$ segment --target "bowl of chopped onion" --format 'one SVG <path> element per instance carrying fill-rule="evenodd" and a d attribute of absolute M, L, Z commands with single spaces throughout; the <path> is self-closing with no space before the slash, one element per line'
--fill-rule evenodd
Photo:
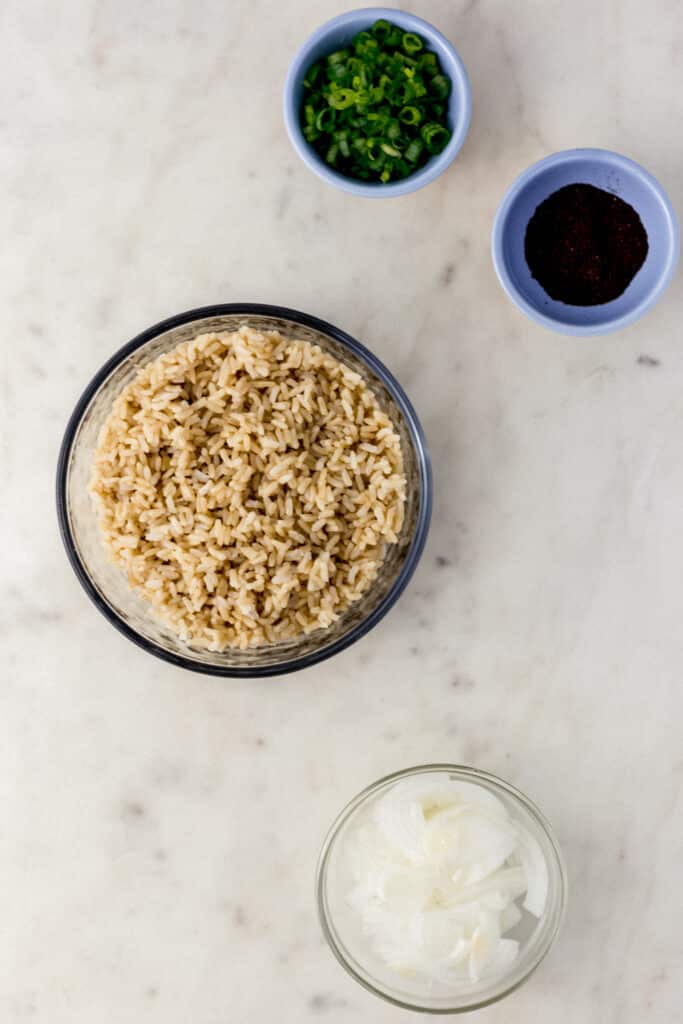
<path fill-rule="evenodd" d="M 348 193 L 373 198 L 405 195 L 433 181 L 449 167 L 464 143 L 471 117 L 471 93 L 465 67 L 451 43 L 433 26 L 412 14 L 389 8 L 366 8 L 345 13 L 325 23 L 306 40 L 291 63 L 284 87 L 284 119 L 291 142 L 304 163 L 323 180 Z"/>
<path fill-rule="evenodd" d="M 565 913 L 568 884 L 563 857 L 550 824 L 532 801 L 509 783 L 483 770 L 457 765 L 432 763 L 396 772 L 367 787 L 345 807 L 334 822 L 323 845 L 317 870 L 317 895 L 321 927 L 332 952 L 350 975 L 366 989 L 399 1007 L 432 1014 L 461 1014 L 492 1004 L 521 986 L 541 963 L 555 942 Z"/>

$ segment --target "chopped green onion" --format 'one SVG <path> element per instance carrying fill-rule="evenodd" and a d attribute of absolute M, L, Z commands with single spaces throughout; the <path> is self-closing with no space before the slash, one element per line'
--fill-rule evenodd
<path fill-rule="evenodd" d="M 390 182 L 409 176 L 447 145 L 450 138 L 447 98 L 451 90 L 451 82 L 443 72 L 436 54 L 425 49 L 426 43 L 417 33 L 407 32 L 385 19 L 379 19 L 368 30 L 357 33 L 346 46 L 313 63 L 307 70 L 303 80 L 304 94 L 300 115 L 303 136 L 320 157 L 342 174 L 363 181 Z"/>
<path fill-rule="evenodd" d="M 422 129 L 422 137 L 430 153 L 434 154 L 442 150 L 448 140 L 449 134 L 443 126 L 437 123 L 432 122 L 425 125 Z"/>
<path fill-rule="evenodd" d="M 413 139 L 405 151 L 405 159 L 412 163 L 416 163 L 420 156 L 424 148 L 423 143 L 418 139 Z"/>
<path fill-rule="evenodd" d="M 308 70 L 304 79 L 304 88 L 312 88 L 314 87 L 322 72 L 322 66 L 320 62 L 315 62 Z"/>
<path fill-rule="evenodd" d="M 356 99 L 356 92 L 350 88 L 338 88 L 336 91 L 332 92 L 328 98 L 329 106 L 337 110 L 342 110 L 346 109 L 354 104 Z"/>
<path fill-rule="evenodd" d="M 360 32 L 354 39 L 353 44 L 356 55 L 367 58 L 372 56 L 379 52 L 379 43 L 377 39 L 372 36 L 369 32 Z"/>
<path fill-rule="evenodd" d="M 350 155 L 350 147 L 348 139 L 348 130 L 336 130 L 333 137 L 339 147 L 339 151 L 344 158 L 348 158 Z"/>
<path fill-rule="evenodd" d="M 371 138 L 367 139 L 366 153 L 368 159 L 371 163 L 378 160 L 380 153 L 378 140 Z"/>
<path fill-rule="evenodd" d="M 437 74 L 431 79 L 430 86 L 430 92 L 439 99 L 444 99 L 449 95 L 451 86 L 449 80 L 443 74 Z"/>
<path fill-rule="evenodd" d="M 328 64 L 335 65 L 345 64 L 350 58 L 350 52 L 347 50 L 341 50 L 333 53 L 328 56 L 327 59 Z"/>
<path fill-rule="evenodd" d="M 395 143 L 401 138 L 402 130 L 400 123 L 397 119 L 391 119 L 386 128 L 386 135 L 389 140 Z"/>
<path fill-rule="evenodd" d="M 392 25 L 390 33 L 387 36 L 385 42 L 387 48 L 394 48 L 400 46 L 402 35 L 402 31 L 398 26 Z"/>
<path fill-rule="evenodd" d="M 439 66 L 438 57 L 433 53 L 428 51 L 421 54 L 418 60 L 418 64 L 425 74 L 431 77 L 439 72 Z"/>
<path fill-rule="evenodd" d="M 407 125 L 414 125 L 419 124 L 422 119 L 422 112 L 415 106 L 408 106 L 401 109 L 399 114 L 400 120 Z"/>
<path fill-rule="evenodd" d="M 416 33 L 403 33 L 402 46 L 405 52 L 409 54 L 413 54 L 418 52 L 423 49 L 423 41 Z"/>
<path fill-rule="evenodd" d="M 322 132 L 332 130 L 336 117 L 334 109 L 331 107 L 324 107 L 317 115 L 315 119 L 315 125 L 318 130 Z"/>
<path fill-rule="evenodd" d="M 372 27 L 371 32 L 381 43 L 385 41 L 387 37 L 392 31 L 392 25 L 385 19 L 378 19 Z"/>
<path fill-rule="evenodd" d="M 366 43 L 370 41 L 375 42 L 371 33 L 367 31 L 361 31 L 354 37 L 353 44 L 355 49 L 366 44 Z"/>

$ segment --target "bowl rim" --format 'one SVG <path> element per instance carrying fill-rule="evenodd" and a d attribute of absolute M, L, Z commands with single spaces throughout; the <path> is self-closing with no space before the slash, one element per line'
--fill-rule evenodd
<path fill-rule="evenodd" d="M 321 318 L 283 306 L 257 303 L 223 303 L 194 308 L 165 319 L 144 330 L 118 349 L 93 376 L 80 396 L 68 420 L 60 447 L 56 473 L 56 501 L 59 530 L 69 562 L 86 594 L 108 621 L 123 635 L 147 652 L 176 666 L 205 675 L 240 678 L 258 678 L 283 675 L 321 662 L 345 649 L 367 634 L 387 613 L 400 597 L 412 577 L 424 549 L 431 519 L 433 490 L 431 462 L 423 429 L 410 401 L 395 377 L 372 352 L 350 335 Z M 372 612 L 347 633 L 326 647 L 287 660 L 279 664 L 243 667 L 215 665 L 197 662 L 171 651 L 141 635 L 127 623 L 101 595 L 80 558 L 72 532 L 67 499 L 67 486 L 72 447 L 83 419 L 100 387 L 121 362 L 152 339 L 178 326 L 219 315 L 270 316 L 285 319 L 328 335 L 368 365 L 384 384 L 399 408 L 414 447 L 421 486 L 416 528 L 399 575 Z"/>
<path fill-rule="evenodd" d="M 316 29 L 305 39 L 289 65 L 283 91 L 283 112 L 286 129 L 294 149 L 305 164 L 322 180 L 347 193 L 367 198 L 389 198 L 409 194 L 427 185 L 441 175 L 451 164 L 464 144 L 470 125 L 472 101 L 469 79 L 463 62 L 453 45 L 442 32 L 429 22 L 409 12 L 387 7 L 365 7 L 351 10 L 331 18 Z M 304 138 L 299 123 L 298 110 L 294 109 L 293 96 L 296 83 L 305 71 L 310 51 L 332 31 L 342 26 L 377 18 L 386 18 L 421 34 L 434 45 L 435 41 L 448 53 L 449 66 L 443 69 L 451 81 L 453 92 L 458 96 L 461 113 L 453 129 L 453 134 L 446 148 L 416 172 L 397 182 L 381 183 L 367 183 L 347 177 L 327 167 Z"/>
<path fill-rule="evenodd" d="M 635 322 L 657 303 L 672 280 L 680 254 L 680 228 L 674 209 L 663 187 L 651 173 L 632 159 L 611 150 L 587 147 L 562 150 L 544 157 L 527 168 L 514 180 L 505 193 L 495 214 L 491 235 L 491 249 L 494 266 L 499 282 L 508 297 L 529 319 L 558 333 L 574 336 L 593 336 L 607 334 L 625 327 Z M 663 209 L 668 229 L 668 258 L 656 283 L 647 296 L 625 313 L 599 324 L 585 325 L 572 324 L 540 311 L 524 297 L 513 281 L 504 256 L 504 243 L 509 213 L 520 192 L 534 179 L 551 167 L 569 163 L 578 159 L 586 159 L 617 168 L 637 177 L 647 187 Z"/>
<path fill-rule="evenodd" d="M 467 1013 L 496 1003 L 521 987 L 538 968 L 551 950 L 562 928 L 566 914 L 568 895 L 568 875 L 563 853 L 551 824 L 533 800 L 507 780 L 483 769 L 456 763 L 439 762 L 417 765 L 395 771 L 369 784 L 347 803 L 335 818 L 326 835 L 317 862 L 315 880 L 315 893 L 320 925 L 329 948 L 339 963 L 363 988 L 393 1005 L 409 1010 L 432 1015 L 439 1015 Z M 453 1007 L 427 1007 L 398 998 L 381 989 L 359 973 L 348 960 L 336 938 L 327 915 L 325 892 L 326 870 L 333 845 L 342 828 L 354 813 L 377 792 L 391 783 L 413 775 L 438 773 L 455 773 L 461 778 L 481 783 L 490 788 L 502 790 L 521 804 L 536 821 L 548 840 L 554 856 L 559 884 L 559 892 L 554 925 L 527 969 L 514 983 L 489 997 L 475 1000 L 465 1005 Z"/>

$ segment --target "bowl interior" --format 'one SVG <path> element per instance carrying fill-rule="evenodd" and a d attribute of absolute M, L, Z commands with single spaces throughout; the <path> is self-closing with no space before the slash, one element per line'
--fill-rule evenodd
<path fill-rule="evenodd" d="M 464 1012 L 495 1001 L 517 987 L 538 965 L 554 942 L 563 918 L 566 896 L 566 881 L 563 861 L 549 825 L 534 805 L 513 787 L 492 775 L 465 766 L 431 765 L 406 770 L 381 780 L 359 795 L 342 813 L 332 827 L 322 851 L 318 872 L 318 899 L 323 929 L 333 951 L 341 963 L 361 984 L 389 1001 L 408 1008 L 434 1013 Z M 524 827 L 540 846 L 548 871 L 548 894 L 544 915 L 538 919 L 524 911 L 521 922 L 507 935 L 520 941 L 520 955 L 505 975 L 479 981 L 456 993 L 437 982 L 427 984 L 418 978 L 402 975 L 388 967 L 371 947 L 359 926 L 355 911 L 348 905 L 345 898 L 352 884 L 346 853 L 346 840 L 350 830 L 367 815 L 375 801 L 400 779 L 418 774 L 468 781 L 484 787 L 504 803 L 512 819 Z"/>
<path fill-rule="evenodd" d="M 374 357 L 340 332 L 338 337 L 285 316 L 257 314 L 225 313 L 192 319 L 148 332 L 142 343 L 132 342 L 95 381 L 92 395 L 87 392 L 75 414 L 77 422 L 70 442 L 68 429 L 59 484 L 62 528 L 73 566 L 91 597 L 118 628 L 150 651 L 188 668 L 228 675 L 268 675 L 303 666 L 319 660 L 344 647 L 370 629 L 401 592 L 419 557 L 429 519 L 429 468 L 419 426 L 402 391 Z M 147 603 L 129 588 L 121 570 L 108 561 L 100 536 L 96 507 L 88 489 L 99 432 L 110 411 L 113 400 L 141 366 L 204 331 L 232 331 L 243 324 L 259 330 L 278 330 L 287 337 L 296 337 L 317 344 L 362 375 L 399 431 L 408 486 L 405 520 L 398 544 L 389 547 L 379 577 L 360 600 L 351 606 L 331 627 L 291 641 L 247 651 L 210 652 L 190 646 L 152 616 Z"/>
<path fill-rule="evenodd" d="M 431 179 L 449 164 L 461 146 L 468 128 L 470 113 L 469 86 L 463 66 L 452 47 L 433 26 L 419 18 L 399 10 L 383 8 L 369 8 L 349 12 L 330 21 L 317 30 L 303 45 L 291 66 L 285 88 L 285 114 L 289 133 L 306 163 L 328 180 L 334 181 L 341 187 L 366 194 L 406 190 L 406 184 L 427 176 Z M 416 32 L 426 40 L 429 48 L 438 55 L 443 72 L 451 79 L 452 87 L 449 99 L 449 125 L 453 136 L 443 152 L 433 157 L 410 177 L 393 183 L 370 183 L 347 178 L 328 166 L 304 138 L 300 122 L 300 112 L 303 100 L 303 79 L 311 64 L 348 44 L 358 32 L 367 29 L 379 18 L 386 18 L 407 31 Z"/>
<path fill-rule="evenodd" d="M 649 306 L 666 284 L 676 257 L 676 236 L 671 211 L 658 186 L 649 175 L 631 161 L 608 154 L 579 153 L 558 161 L 550 160 L 531 170 L 511 198 L 498 229 L 500 270 L 507 275 L 507 284 L 526 307 L 525 311 L 587 333 L 605 328 L 625 318 L 633 319 Z M 595 306 L 573 306 L 551 299 L 531 274 L 524 255 L 524 241 L 527 224 L 539 204 L 558 189 L 573 183 L 585 183 L 615 194 L 633 207 L 640 216 L 648 236 L 649 250 L 645 262 L 623 294 L 611 302 Z"/>

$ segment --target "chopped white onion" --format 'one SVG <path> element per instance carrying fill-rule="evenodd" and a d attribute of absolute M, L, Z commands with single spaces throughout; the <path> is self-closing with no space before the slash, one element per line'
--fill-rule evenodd
<path fill-rule="evenodd" d="M 454 780 L 438 781 L 417 777 L 401 780 L 375 802 L 348 834 L 346 847 L 353 884 L 348 897 L 375 952 L 393 969 L 407 975 L 419 975 L 452 987 L 468 987 L 506 972 L 519 953 L 519 941 L 506 937 L 524 917 L 517 902 L 524 897 L 523 908 L 539 918 L 546 904 L 548 883 L 547 866 L 537 841 L 518 823 L 512 820 L 504 803 L 480 785 Z"/>

